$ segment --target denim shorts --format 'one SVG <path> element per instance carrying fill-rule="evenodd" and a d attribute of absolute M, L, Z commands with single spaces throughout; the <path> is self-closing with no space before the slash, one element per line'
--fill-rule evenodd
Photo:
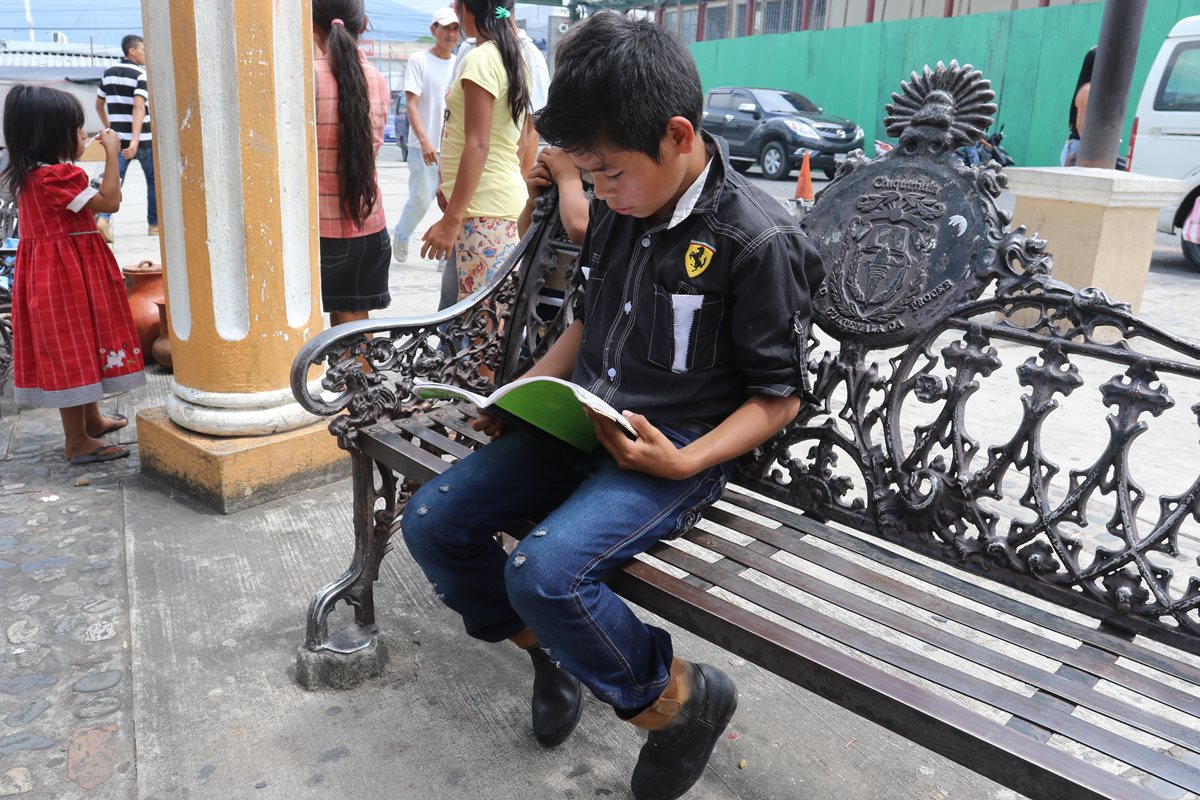
<path fill-rule="evenodd" d="M 387 308 L 391 301 L 388 284 L 391 250 L 389 230 L 385 227 L 379 232 L 351 238 L 320 238 L 320 260 L 322 307 L 325 312 L 350 312 Z"/>

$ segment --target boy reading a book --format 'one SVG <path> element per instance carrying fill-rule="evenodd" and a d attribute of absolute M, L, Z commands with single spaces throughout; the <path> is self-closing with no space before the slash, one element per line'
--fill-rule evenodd
<path fill-rule="evenodd" d="M 492 643 L 508 639 L 529 652 L 534 668 L 532 711 L 535 737 L 547 747 L 564 742 L 581 716 L 581 683 L 625 720 L 650 732 L 631 777 L 637 800 L 678 798 L 698 780 L 738 701 L 735 685 L 720 669 L 676 658 L 669 633 L 641 621 L 600 579 L 606 572 L 662 539 L 682 535 L 721 494 L 733 459 L 766 440 L 796 415 L 811 297 L 823 276 L 818 256 L 782 206 L 731 169 L 724 143 L 701 132 L 702 98 L 698 73 L 688 52 L 673 35 L 648 22 L 600 12 L 574 29 L 559 46 L 555 76 L 535 126 L 547 141 L 566 150 L 577 167 L 590 173 L 596 192 L 580 257 L 582 287 L 573 322 L 530 373 L 571 379 L 622 411 L 640 434 L 631 441 L 609 421 L 593 418 L 601 447 L 588 454 L 516 425 L 500 434 L 501 422 L 486 415 L 475 424 L 497 438 L 420 489 L 407 505 L 402 522 L 404 540 L 442 600 L 462 616 L 468 634 Z M 532 520 L 541 520 L 510 556 L 494 540 L 495 533 Z"/>

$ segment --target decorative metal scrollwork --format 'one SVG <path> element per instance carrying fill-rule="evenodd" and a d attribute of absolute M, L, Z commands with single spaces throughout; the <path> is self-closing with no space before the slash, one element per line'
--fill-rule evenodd
<path fill-rule="evenodd" d="M 821 195 L 803 224 L 825 258 L 828 275 L 815 304 L 817 318 L 808 363 L 812 400 L 789 427 L 741 461 L 739 483 L 819 516 L 845 523 L 939 558 L 946 558 L 1069 606 L 1107 614 L 1110 620 L 1200 653 L 1200 473 L 1177 493 L 1160 493 L 1155 510 L 1139 480 L 1156 456 L 1144 442 L 1151 421 L 1170 425 L 1172 446 L 1196 448 L 1200 410 L 1200 345 L 1149 324 L 1096 288 L 1076 289 L 1054 279 L 1045 242 L 1017 227 L 994 204 L 1007 179 L 996 163 L 969 169 L 952 156 L 955 147 L 977 138 L 991 122 L 992 92 L 978 71 L 953 64 L 915 74 L 889 106 L 888 128 L 902 146 L 870 162 L 858 154 Z M 1169 420 L 1183 391 L 1191 398 L 1190 418 Z M 1065 456 L 1077 463 L 1067 471 L 1059 465 Z"/>

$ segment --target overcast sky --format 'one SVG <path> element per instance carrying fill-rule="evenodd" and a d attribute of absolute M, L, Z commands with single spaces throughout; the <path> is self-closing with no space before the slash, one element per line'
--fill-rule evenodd
<path fill-rule="evenodd" d="M 137 0 L 29 0 L 37 41 L 49 41 L 51 31 L 62 31 L 72 43 L 118 44 L 125 33 L 141 33 L 141 3 Z M 374 30 L 367 35 L 376 38 L 409 41 L 427 33 L 431 15 L 437 7 L 448 4 L 445 0 L 366 0 L 366 9 Z M 25 0 L 0 0 L 0 38 L 29 40 L 29 27 L 25 17 Z M 554 9 L 543 6 L 518 4 L 517 19 L 526 20 L 531 35 L 538 38 L 545 37 L 546 17 Z"/>

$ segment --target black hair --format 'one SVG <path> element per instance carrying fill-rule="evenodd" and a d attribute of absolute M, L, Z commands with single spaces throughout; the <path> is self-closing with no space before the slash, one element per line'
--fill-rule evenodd
<path fill-rule="evenodd" d="M 1083 86 L 1091 83 L 1093 74 L 1097 48 L 1094 46 L 1085 54 L 1075 88 L 1070 100 L 1069 117 L 1069 126 L 1073 134 L 1078 135 L 1076 128 L 1078 110 L 1076 106 L 1076 97 Z"/>
<path fill-rule="evenodd" d="M 459 0 L 463 6 L 473 14 L 481 38 L 493 41 L 499 49 L 508 79 L 508 106 L 514 122 L 519 128 L 523 116 L 530 110 L 531 98 L 526 73 L 526 66 L 516 28 L 511 19 L 515 0 Z M 503 9 L 509 13 L 497 18 L 497 9 Z"/>
<path fill-rule="evenodd" d="M 687 119 L 698 132 L 701 126 L 703 97 L 698 72 L 692 57 L 680 40 L 672 33 L 646 20 L 634 20 L 614 12 L 599 12 L 571 30 L 557 46 L 554 76 L 549 88 L 547 105 L 536 115 L 535 128 L 550 143 L 572 152 L 591 152 L 602 146 L 644 153 L 659 162 L 660 145 L 670 118 L 677 116 Z"/>
<path fill-rule="evenodd" d="M 361 226 L 375 206 L 378 198 L 378 189 L 375 178 L 375 156 L 371 122 L 371 110 L 365 74 L 360 61 L 358 38 L 365 28 L 366 19 L 362 0 L 313 0 L 312 7 L 313 24 L 327 34 L 326 50 L 338 90 L 337 116 L 338 123 L 337 169 L 340 206 L 344 215 Z M 334 19 L 341 20 L 339 24 L 333 24 Z"/>
<path fill-rule="evenodd" d="M 41 164 L 52 164 L 73 161 L 78 156 L 79 144 L 78 132 L 84 123 L 83 107 L 74 95 L 57 89 L 26 84 L 16 84 L 11 87 L 5 100 L 3 130 L 9 161 L 0 178 L 5 182 L 8 193 L 15 196 L 19 193 L 29 174 Z"/>
<path fill-rule="evenodd" d="M 135 34 L 130 34 L 123 37 L 121 44 L 122 50 L 125 56 L 128 56 L 130 51 L 138 44 L 144 42 L 143 37 Z"/>

